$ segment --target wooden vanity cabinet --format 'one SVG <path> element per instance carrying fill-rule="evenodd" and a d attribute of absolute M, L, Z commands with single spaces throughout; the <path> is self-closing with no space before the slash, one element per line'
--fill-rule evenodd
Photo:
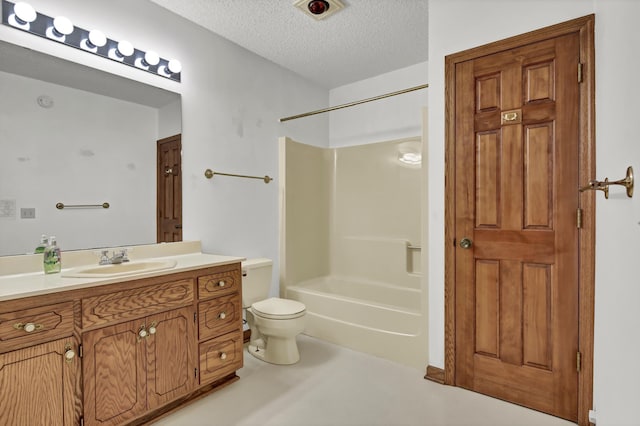
<path fill-rule="evenodd" d="M 235 373 L 242 365 L 243 354 L 240 262 L 159 276 L 0 302 L 0 425 L 105 426 L 144 424 L 191 401 L 238 379 Z"/>

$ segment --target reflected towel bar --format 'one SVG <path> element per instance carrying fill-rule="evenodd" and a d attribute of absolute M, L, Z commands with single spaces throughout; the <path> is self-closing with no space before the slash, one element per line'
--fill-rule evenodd
<path fill-rule="evenodd" d="M 208 180 L 209 179 L 213 178 L 214 175 L 218 175 L 236 177 L 254 179 L 258 179 L 262 180 L 267 184 L 274 179 L 270 178 L 272 177 L 266 176 L 262 177 L 258 176 L 242 175 L 217 172 L 212 171 L 211 169 L 207 169 L 205 172 L 205 176 Z"/>
<path fill-rule="evenodd" d="M 412 249 L 421 250 L 421 246 L 418 246 L 409 244 L 407 247 L 408 249 Z"/>
<path fill-rule="evenodd" d="M 56 208 L 61 210 L 67 208 L 102 208 L 107 209 L 111 206 L 110 205 L 107 201 L 101 204 L 89 204 L 67 205 L 63 204 L 65 203 L 60 202 L 56 204 Z"/>

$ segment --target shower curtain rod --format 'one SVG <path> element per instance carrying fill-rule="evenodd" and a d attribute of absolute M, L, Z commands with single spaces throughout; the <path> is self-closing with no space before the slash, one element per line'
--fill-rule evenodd
<path fill-rule="evenodd" d="M 279 122 L 283 122 L 296 119 L 318 114 L 332 111 L 357 105 L 390 97 L 414 91 L 424 89 L 429 87 L 428 83 L 421 85 L 402 90 L 381 95 L 365 99 L 348 103 L 326 108 L 291 116 L 282 118 L 279 119 Z"/>

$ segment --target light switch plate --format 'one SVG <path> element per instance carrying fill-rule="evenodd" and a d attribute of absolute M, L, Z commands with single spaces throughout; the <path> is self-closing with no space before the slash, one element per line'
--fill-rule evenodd
<path fill-rule="evenodd" d="M 36 216 L 35 208 L 20 208 L 20 218 L 23 219 L 34 219 Z"/>

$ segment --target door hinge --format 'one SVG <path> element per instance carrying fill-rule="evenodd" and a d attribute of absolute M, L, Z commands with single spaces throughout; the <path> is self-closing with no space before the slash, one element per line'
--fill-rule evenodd
<path fill-rule="evenodd" d="M 580 372 L 581 370 L 581 353 L 579 352 L 577 352 L 576 359 L 576 366 L 577 372 Z"/>
<path fill-rule="evenodd" d="M 79 358 L 83 358 L 83 345 L 81 344 L 79 345 L 78 346 L 78 356 Z"/>
<path fill-rule="evenodd" d="M 194 368 L 194 377 L 197 378 L 198 370 L 198 368 Z"/>
<path fill-rule="evenodd" d="M 198 322 L 197 321 L 197 313 L 195 312 L 194 311 L 193 318 L 194 323 Z"/>
<path fill-rule="evenodd" d="M 583 65 L 582 63 L 578 63 L 577 70 L 577 79 L 578 83 L 582 83 L 583 81 Z"/>
<path fill-rule="evenodd" d="M 84 426 L 84 419 L 81 415 L 80 419 L 80 423 L 79 421 L 80 426 Z"/>
<path fill-rule="evenodd" d="M 578 208 L 576 212 L 576 225 L 578 229 L 581 229 L 582 227 L 583 219 L 582 214 L 582 209 L 580 208 Z"/>

